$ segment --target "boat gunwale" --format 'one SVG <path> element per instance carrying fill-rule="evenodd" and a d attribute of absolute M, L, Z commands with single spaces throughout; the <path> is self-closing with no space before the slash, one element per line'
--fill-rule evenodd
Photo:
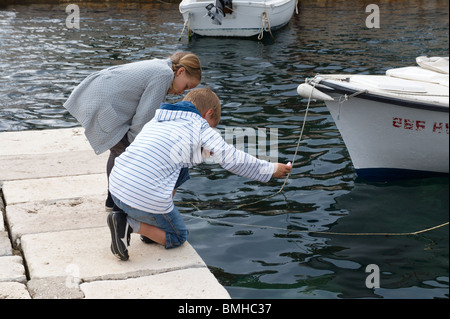
<path fill-rule="evenodd" d="M 283 5 L 290 2 L 295 0 L 270 0 L 262 1 L 242 0 L 233 0 L 233 4 L 238 4 L 242 5 L 247 4 L 260 4 L 264 6 L 278 6 Z M 194 1 L 190 1 L 182 0 L 180 3 L 180 7 L 184 1 L 184 6 L 192 5 L 197 4 L 201 4 L 202 7 L 205 3 L 213 3 L 214 1 L 215 0 Z"/>
<path fill-rule="evenodd" d="M 255 7 L 264 9 L 268 8 L 271 9 L 280 7 L 285 6 L 294 0 L 280 0 L 275 3 L 270 3 L 277 1 L 275 0 L 267 2 L 259 2 L 261 1 L 253 2 L 250 0 L 236 0 L 232 3 L 239 6 Z M 211 0 L 206 0 L 203 2 L 196 2 L 182 3 L 185 1 L 181 1 L 179 5 L 179 10 L 181 14 L 187 13 L 190 9 L 204 8 L 205 3 L 212 2 Z M 294 8 L 297 6 L 297 2 Z M 290 6 L 289 8 L 283 11 L 290 9 Z"/>
<path fill-rule="evenodd" d="M 359 98 L 379 102 L 388 104 L 392 104 L 405 107 L 447 113 L 449 113 L 449 106 L 435 104 L 405 99 L 366 92 L 362 92 L 357 95 L 357 98 Z M 335 93 L 348 94 L 354 94 L 360 92 L 360 90 L 355 89 L 342 86 L 338 84 L 332 83 L 324 79 L 321 79 L 320 83 L 316 84 L 316 88 L 322 91 L 327 94 Z"/>

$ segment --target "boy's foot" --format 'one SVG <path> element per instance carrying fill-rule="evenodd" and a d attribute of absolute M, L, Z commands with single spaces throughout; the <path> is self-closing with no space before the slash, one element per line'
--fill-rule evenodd
<path fill-rule="evenodd" d="M 156 243 L 156 242 L 145 236 L 141 235 L 140 237 L 141 241 L 147 244 L 151 244 Z"/>
<path fill-rule="evenodd" d="M 127 216 L 125 213 L 117 211 L 113 211 L 108 215 L 107 222 L 110 229 L 112 241 L 111 246 L 111 250 L 114 255 L 120 259 L 125 261 L 129 259 L 127 248 L 130 243 L 130 235 L 133 231 L 129 225 L 127 221 Z"/>
<path fill-rule="evenodd" d="M 114 204 L 114 202 L 111 196 L 110 192 L 108 192 L 108 196 L 105 202 L 105 210 L 108 211 L 112 211 Z"/>

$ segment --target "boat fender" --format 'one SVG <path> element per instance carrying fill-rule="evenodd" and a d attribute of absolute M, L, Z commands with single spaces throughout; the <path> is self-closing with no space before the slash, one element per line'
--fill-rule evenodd
<path fill-rule="evenodd" d="M 329 101 L 334 101 L 334 99 L 330 96 L 324 93 L 307 83 L 301 83 L 297 88 L 297 93 L 301 96 L 305 98 L 309 98 L 318 100 Z"/>

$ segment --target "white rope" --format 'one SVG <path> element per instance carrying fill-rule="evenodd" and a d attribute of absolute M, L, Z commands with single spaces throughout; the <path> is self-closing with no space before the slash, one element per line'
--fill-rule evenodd
<path fill-rule="evenodd" d="M 184 32 L 187 26 L 188 28 L 188 39 L 190 36 L 190 14 L 188 11 L 187 15 L 187 19 L 185 21 L 182 31 L 178 40 L 180 41 Z"/>
<path fill-rule="evenodd" d="M 264 31 L 269 32 L 273 40 L 273 35 L 271 31 L 270 21 L 268 16 L 266 12 L 263 12 L 262 15 L 262 25 L 260 31 L 259 30 L 258 40 L 262 40 L 263 39 Z"/>
<path fill-rule="evenodd" d="M 367 93 L 369 91 L 365 90 L 361 90 L 361 91 L 356 92 L 350 95 L 345 94 L 339 97 L 338 106 L 338 111 L 337 118 L 339 121 L 340 117 L 341 107 L 343 104 L 343 103 L 347 101 L 351 98 L 363 93 Z"/>
<path fill-rule="evenodd" d="M 221 223 L 236 226 L 240 226 L 257 228 L 264 229 L 270 229 L 284 231 L 292 233 L 298 233 L 319 234 L 328 235 L 351 236 L 402 236 L 417 235 L 444 227 L 449 225 L 449 222 L 447 222 L 431 227 L 411 232 L 377 232 L 379 233 L 371 232 L 354 232 L 356 233 L 348 232 L 337 232 L 323 231 L 301 230 L 289 229 L 282 227 L 271 226 L 265 225 L 260 225 L 240 223 L 221 220 L 200 216 L 191 215 L 188 217 L 195 219 L 205 220 L 210 222 Z M 198 213 L 202 211 L 193 205 L 197 209 Z"/>

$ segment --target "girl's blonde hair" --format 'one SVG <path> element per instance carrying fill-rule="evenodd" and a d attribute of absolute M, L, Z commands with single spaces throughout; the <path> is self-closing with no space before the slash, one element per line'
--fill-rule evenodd
<path fill-rule="evenodd" d="M 190 91 L 184 98 L 183 101 L 188 101 L 192 103 L 203 116 L 207 111 L 211 109 L 213 110 L 213 114 L 211 118 L 215 121 L 215 126 L 220 122 L 221 114 L 221 105 L 220 100 L 216 94 L 212 90 L 208 88 L 199 88 Z"/>
<path fill-rule="evenodd" d="M 175 52 L 170 58 L 172 62 L 172 69 L 174 73 L 178 71 L 181 67 L 184 67 L 187 73 L 190 77 L 194 77 L 196 79 L 200 82 L 202 77 L 202 71 L 200 61 L 198 57 L 194 54 L 187 52 Z"/>

